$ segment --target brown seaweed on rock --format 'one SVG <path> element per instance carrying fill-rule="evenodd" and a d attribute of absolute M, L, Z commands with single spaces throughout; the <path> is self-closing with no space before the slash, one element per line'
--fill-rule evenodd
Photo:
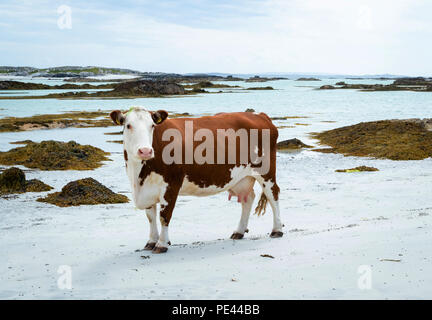
<path fill-rule="evenodd" d="M 264 87 L 250 87 L 243 90 L 274 90 L 274 88 L 270 86 L 266 86 Z"/>
<path fill-rule="evenodd" d="M 36 192 L 50 191 L 52 187 L 46 184 L 41 181 L 36 179 L 26 180 L 25 173 L 21 169 L 14 167 L 2 171 L 4 172 L 0 176 L 0 195 L 15 193 Z"/>
<path fill-rule="evenodd" d="M 305 144 L 300 140 L 296 138 L 295 138 L 293 139 L 292 139 L 281 141 L 277 143 L 277 149 L 280 150 L 294 150 L 304 148 L 311 148 L 311 146 Z"/>
<path fill-rule="evenodd" d="M 106 127 L 114 125 L 108 117 L 108 112 L 100 111 L 88 112 L 90 111 L 81 111 L 79 112 L 69 112 L 61 114 L 49 114 L 37 115 L 26 117 L 8 117 L 0 119 L 0 132 L 7 132 L 22 131 L 40 129 L 42 129 L 76 127 Z"/>
<path fill-rule="evenodd" d="M 63 207 L 83 205 L 112 204 L 129 202 L 128 197 L 120 194 L 115 193 L 91 177 L 70 182 L 63 187 L 61 191 L 49 194 L 45 197 L 36 200 L 40 202 L 44 202 Z"/>
<path fill-rule="evenodd" d="M 363 166 L 359 166 L 354 168 L 348 169 L 339 169 L 334 171 L 337 172 L 350 173 L 353 172 L 372 172 L 379 171 L 379 169 L 373 167 Z"/>
<path fill-rule="evenodd" d="M 383 158 L 394 160 L 421 160 L 432 156 L 432 119 L 410 119 L 406 120 L 386 120 L 360 123 L 355 125 L 343 127 L 319 133 L 312 133 L 311 136 L 319 140 L 321 144 L 327 145 L 331 147 L 326 149 L 314 149 L 313 151 L 328 153 L 339 153 L 349 156 L 353 156 Z"/>
<path fill-rule="evenodd" d="M 106 156 L 110 154 L 98 148 L 88 145 L 80 145 L 74 141 L 64 142 L 50 140 L 37 143 L 30 141 L 25 141 L 25 146 L 12 149 L 6 152 L 0 152 L 0 164 L 9 165 L 22 165 L 31 168 L 37 168 L 43 170 L 89 170 L 97 168 L 101 166 L 103 161 L 109 160 Z"/>

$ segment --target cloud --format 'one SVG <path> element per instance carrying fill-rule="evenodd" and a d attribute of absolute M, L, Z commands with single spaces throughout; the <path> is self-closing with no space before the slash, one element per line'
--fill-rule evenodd
<path fill-rule="evenodd" d="M 432 70 L 426 53 L 432 50 L 430 42 L 432 23 L 428 14 L 432 8 L 432 4 L 426 0 L 391 0 L 371 1 L 320 0 L 214 1 L 149 1 L 127 0 L 120 3 L 113 1 L 86 2 L 82 0 L 74 1 L 7 1 L 0 5 L 0 29 L 6 29 L 8 33 L 3 33 L 1 40 L 16 43 L 0 54 L 1 60 L 10 64 L 28 65 L 30 61 L 46 65 L 62 65 L 66 64 L 87 65 L 91 64 L 128 67 L 148 71 L 185 72 L 204 72 L 215 71 L 236 73 L 277 72 L 321 72 L 358 74 L 371 73 L 432 74 Z M 57 26 L 57 8 L 63 4 L 72 6 L 73 27 L 69 30 L 60 30 Z M 13 50 L 26 50 L 19 53 Z"/>

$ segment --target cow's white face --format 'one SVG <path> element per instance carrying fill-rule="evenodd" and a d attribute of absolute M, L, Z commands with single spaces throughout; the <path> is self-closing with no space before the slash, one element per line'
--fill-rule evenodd
<path fill-rule="evenodd" d="M 126 151 L 128 159 L 137 161 L 148 160 L 154 157 L 154 151 L 152 146 L 153 142 L 153 133 L 155 126 L 163 122 L 168 116 L 167 112 L 163 110 L 159 110 L 155 112 L 149 111 L 139 108 L 134 108 L 125 114 L 118 110 L 112 111 L 110 115 L 115 124 L 124 125 L 123 132 L 123 140 L 124 150 Z"/>

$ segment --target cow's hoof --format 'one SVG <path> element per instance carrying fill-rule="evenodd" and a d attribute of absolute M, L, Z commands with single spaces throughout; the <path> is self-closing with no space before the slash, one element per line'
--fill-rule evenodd
<path fill-rule="evenodd" d="M 240 233 L 234 232 L 231 236 L 230 238 L 236 240 L 242 239 L 244 236 L 244 235 Z"/>
<path fill-rule="evenodd" d="M 153 250 L 155 248 L 156 244 L 156 242 L 149 242 L 145 245 L 144 250 Z"/>
<path fill-rule="evenodd" d="M 279 238 L 283 236 L 283 232 L 281 231 L 272 231 L 270 235 L 271 238 Z"/>
<path fill-rule="evenodd" d="M 168 250 L 169 249 L 165 247 L 155 246 L 153 250 L 152 249 L 152 253 L 158 254 L 167 252 Z"/>

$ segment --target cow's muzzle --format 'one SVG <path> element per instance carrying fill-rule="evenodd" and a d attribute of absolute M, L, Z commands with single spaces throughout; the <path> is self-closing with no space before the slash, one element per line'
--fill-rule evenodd
<path fill-rule="evenodd" d="M 152 158 L 153 158 L 153 149 L 151 148 L 139 148 L 138 151 L 138 157 L 143 160 L 148 160 Z"/>

